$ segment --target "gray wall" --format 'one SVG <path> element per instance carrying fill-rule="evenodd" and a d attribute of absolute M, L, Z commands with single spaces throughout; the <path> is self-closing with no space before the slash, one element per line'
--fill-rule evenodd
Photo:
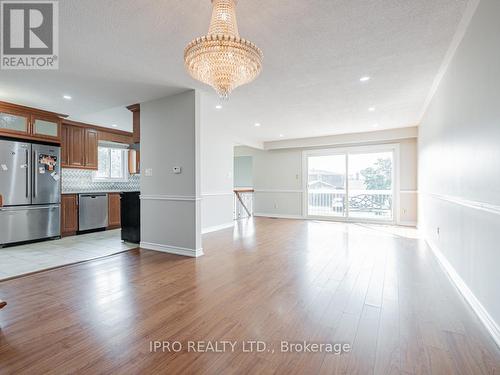
<path fill-rule="evenodd" d="M 141 247 L 192 256 L 201 255 L 200 153 L 199 108 L 199 95 L 193 90 L 141 104 L 141 237 Z M 176 165 L 182 168 L 182 174 L 174 174 L 173 169 Z M 148 170 L 152 171 L 152 175 L 148 177 Z"/>
<path fill-rule="evenodd" d="M 253 187 L 253 156 L 239 156 L 234 158 L 234 187 L 240 188 L 249 187 Z"/>
<path fill-rule="evenodd" d="M 235 141 L 231 132 L 232 129 L 227 127 L 220 119 L 222 113 L 214 109 L 214 103 L 207 99 L 206 94 L 201 93 L 201 189 L 202 193 L 201 212 L 202 218 L 201 220 L 203 233 L 205 233 L 233 226 L 233 150 Z"/>
<path fill-rule="evenodd" d="M 497 336 L 500 322 L 500 273 L 498 269 L 500 262 L 500 63 L 500 0 L 482 0 L 447 70 L 420 126 L 419 149 L 419 168 L 420 214 L 419 226 L 431 245 L 441 254 L 453 273 L 461 279 L 486 311 L 482 320 L 487 319 L 486 314 L 497 323 Z"/>

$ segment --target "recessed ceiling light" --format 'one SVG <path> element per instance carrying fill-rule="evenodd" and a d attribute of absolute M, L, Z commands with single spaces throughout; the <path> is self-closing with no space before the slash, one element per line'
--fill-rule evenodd
<path fill-rule="evenodd" d="M 254 125 L 255 127 L 259 127 L 262 125 L 259 123 L 255 123 Z"/>
<path fill-rule="evenodd" d="M 361 83 L 362 82 L 366 82 L 370 80 L 372 78 L 368 76 L 364 76 L 360 78 Z"/>
<path fill-rule="evenodd" d="M 379 124 L 375 123 L 377 124 L 373 124 L 372 127 L 374 128 L 378 128 L 379 126 Z"/>
<path fill-rule="evenodd" d="M 217 105 L 214 107 L 218 110 L 222 109 L 222 105 Z"/>
<path fill-rule="evenodd" d="M 375 111 L 375 107 L 370 107 L 368 110 L 371 112 Z"/>
<path fill-rule="evenodd" d="M 280 134 L 279 137 L 282 138 L 285 136 L 282 134 Z"/>
<path fill-rule="evenodd" d="M 67 100 L 71 100 L 72 98 L 72 96 L 68 95 L 63 95 L 63 98 Z"/>
<path fill-rule="evenodd" d="M 118 126 L 115 124 L 111 124 L 113 125 L 111 126 L 116 128 Z"/>

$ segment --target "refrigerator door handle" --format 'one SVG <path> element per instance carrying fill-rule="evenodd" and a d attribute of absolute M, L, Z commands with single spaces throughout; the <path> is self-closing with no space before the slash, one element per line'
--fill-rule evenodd
<path fill-rule="evenodd" d="M 36 162 L 36 151 L 33 151 L 32 167 L 33 169 L 33 190 L 32 194 L 34 198 L 36 197 L 37 185 L 37 169 L 38 165 Z"/>
<path fill-rule="evenodd" d="M 26 197 L 29 197 L 29 174 L 30 170 L 29 161 L 29 153 L 28 149 L 25 150 L 26 160 L 25 168 L 26 172 Z"/>
<path fill-rule="evenodd" d="M 44 206 L 29 206 L 9 207 L 2 207 L 1 206 L 0 211 L 10 212 L 21 211 L 44 210 L 52 210 L 56 209 L 60 207 L 59 205 L 46 205 Z"/>

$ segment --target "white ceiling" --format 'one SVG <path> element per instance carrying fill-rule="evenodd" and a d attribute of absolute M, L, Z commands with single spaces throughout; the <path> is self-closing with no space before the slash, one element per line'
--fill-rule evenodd
<path fill-rule="evenodd" d="M 218 114 L 228 129 L 253 142 L 276 140 L 283 133 L 284 139 L 368 131 L 372 131 L 377 123 L 379 130 L 417 125 L 425 101 L 469 0 L 319 0 L 301 1 L 279 0 L 239 0 L 237 10 L 240 34 L 256 43 L 264 51 L 264 71 L 257 81 L 234 91 L 230 100 Z M 115 124 L 126 130 L 131 129 L 131 119 L 119 107 L 179 92 L 187 88 L 200 88 L 207 92 L 205 96 L 213 107 L 217 102 L 216 95 L 208 88 L 192 80 L 183 69 L 183 49 L 190 40 L 207 32 L 211 9 L 211 0 L 65 0 L 60 2 L 60 71 L 0 71 L 0 99 L 69 114 L 73 119 L 108 126 Z M 373 78 L 366 84 L 358 80 L 366 74 Z M 66 93 L 74 99 L 68 102 L 61 97 Z M 377 109 L 373 112 L 367 111 L 372 105 Z M 259 128 L 254 127 L 255 121 L 263 125 Z"/>

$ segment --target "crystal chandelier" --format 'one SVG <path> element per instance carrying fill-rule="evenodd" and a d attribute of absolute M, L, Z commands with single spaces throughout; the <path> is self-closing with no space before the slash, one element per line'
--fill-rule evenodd
<path fill-rule="evenodd" d="M 254 43 L 239 37 L 235 9 L 237 0 L 212 0 L 213 10 L 208 35 L 193 40 L 186 48 L 184 54 L 185 66 L 190 75 L 194 78 L 213 87 L 222 99 L 227 99 L 232 90 L 244 84 L 250 83 L 258 76 L 262 68 L 262 52 Z"/>

